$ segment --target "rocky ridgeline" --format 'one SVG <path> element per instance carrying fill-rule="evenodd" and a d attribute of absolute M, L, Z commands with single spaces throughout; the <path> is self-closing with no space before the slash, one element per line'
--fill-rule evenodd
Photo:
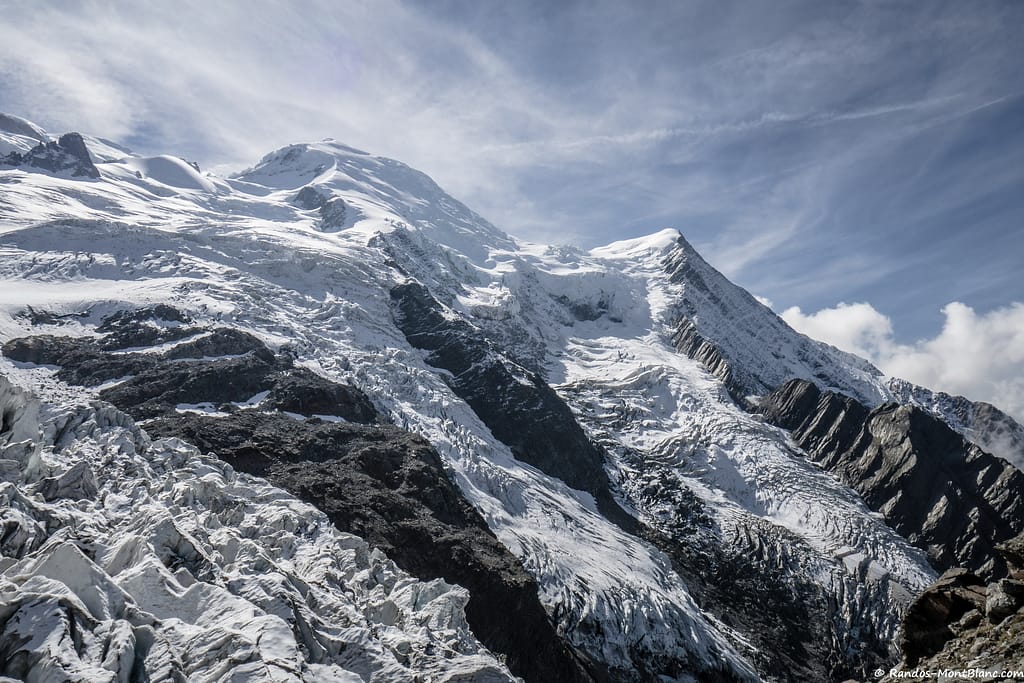
<path fill-rule="evenodd" d="M 964 434 L 985 451 L 1006 459 L 1020 469 L 1024 469 L 1024 425 L 1019 424 L 1011 417 L 991 404 L 984 402 L 973 402 L 964 397 L 951 395 L 941 392 L 933 392 L 898 378 L 891 378 L 887 383 L 895 398 L 901 403 L 920 406 L 933 414 L 942 415 L 947 424 Z"/>
<path fill-rule="evenodd" d="M 1024 474 L 1005 461 L 987 453 L 967 441 L 940 420 L 916 407 L 886 404 L 871 410 L 847 396 L 822 390 L 808 381 L 791 380 L 762 400 L 758 409 L 769 421 L 785 429 L 814 462 L 837 475 L 845 483 L 860 493 L 869 507 L 882 513 L 889 525 L 914 544 L 926 551 L 938 571 L 962 565 L 986 578 L 1004 577 L 1008 567 L 995 545 L 1024 531 Z"/>
<path fill-rule="evenodd" d="M 35 336 L 11 340 L 2 347 L 3 355 L 18 362 L 60 366 L 56 377 L 71 384 L 101 388 L 99 396 L 144 423 L 152 437 L 181 438 L 239 470 L 261 477 L 320 509 L 339 530 L 359 535 L 414 577 L 456 583 L 469 590 L 464 613 L 473 633 L 490 649 L 503 655 L 510 669 L 530 680 L 590 681 L 601 674 L 561 641 L 539 600 L 537 583 L 499 541 L 449 478 L 436 451 L 423 438 L 388 424 L 361 390 L 327 380 L 293 363 L 288 354 L 275 354 L 253 335 L 229 328 L 203 329 L 175 308 L 160 306 L 109 315 L 96 329 L 100 337 Z"/>
<path fill-rule="evenodd" d="M 838 389 L 862 401 L 875 402 L 881 397 L 874 380 L 882 373 L 864 360 L 795 333 L 785 322 L 746 291 L 732 283 L 703 259 L 681 235 L 675 245 L 661 260 L 662 271 L 674 287 L 673 309 L 671 314 L 672 342 L 679 351 L 703 364 L 721 381 L 737 403 L 746 407 L 747 397 L 764 395 L 792 377 L 797 377 Z"/>

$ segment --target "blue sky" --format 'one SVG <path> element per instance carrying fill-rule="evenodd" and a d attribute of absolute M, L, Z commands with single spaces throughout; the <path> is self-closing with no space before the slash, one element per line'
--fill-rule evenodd
<path fill-rule="evenodd" d="M 221 171 L 241 169 L 278 145 L 328 136 L 414 165 L 505 230 L 522 238 L 592 246 L 677 226 L 717 268 L 782 311 L 798 327 L 819 311 L 839 310 L 838 303 L 864 303 L 890 324 L 886 345 L 934 342 L 950 323 L 946 304 L 960 301 L 984 321 L 1008 312 L 1024 295 L 1024 7 L 1022 2 L 855 1 L 494 2 L 377 0 L 373 2 L 0 2 L 0 109 L 34 120 L 50 130 L 79 129 L 126 143 L 140 152 L 178 153 Z M 832 341 L 877 331 L 844 328 Z"/>

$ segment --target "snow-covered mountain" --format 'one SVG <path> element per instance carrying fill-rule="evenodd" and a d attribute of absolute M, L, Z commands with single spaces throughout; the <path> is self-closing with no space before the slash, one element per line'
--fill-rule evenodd
<path fill-rule="evenodd" d="M 84 681 L 172 670 L 191 680 L 219 680 L 232 674 L 270 680 L 506 680 L 513 674 L 532 681 L 843 680 L 896 660 L 895 635 L 908 604 L 951 562 L 1001 571 L 967 533 L 937 541 L 850 471 L 849 458 L 830 457 L 805 423 L 824 424 L 836 405 L 772 392 L 794 378 L 847 401 L 841 429 L 869 446 L 839 450 L 902 464 L 884 486 L 899 489 L 902 473 L 929 471 L 931 423 L 912 432 L 891 420 L 877 440 L 872 416 L 893 400 L 952 429 L 948 460 L 962 451 L 992 477 L 945 467 L 949 485 L 974 497 L 941 513 L 971 516 L 979 501 L 1014 501 L 1024 492 L 1020 471 L 965 441 L 989 444 L 988 421 L 953 419 L 951 404 L 922 388 L 896 384 L 865 361 L 801 335 L 709 266 L 675 229 L 590 250 L 524 243 L 493 227 L 417 170 L 331 141 L 283 147 L 232 178 L 218 178 L 175 156 L 141 157 L 109 141 L 71 133 L 54 140 L 29 121 L 0 116 L 0 371 L 9 381 L 0 437 L 8 498 L 0 612 L 1 674 L 19 676 L 36 666 Z M 1007 503 L 992 535 L 1024 532 L 1024 511 Z M 24 639 L 29 624 L 46 623 L 50 637 Z"/>

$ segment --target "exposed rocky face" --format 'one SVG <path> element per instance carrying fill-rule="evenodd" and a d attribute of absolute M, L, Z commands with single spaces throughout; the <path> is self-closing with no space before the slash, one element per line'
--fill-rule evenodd
<path fill-rule="evenodd" d="M 139 420 L 174 412 L 176 404 L 226 405 L 230 409 L 265 391 L 265 406 L 306 415 L 329 415 L 360 423 L 374 422 L 379 416 L 369 399 L 356 389 L 325 380 L 307 369 L 294 366 L 288 356 L 276 356 L 252 335 L 225 327 L 207 331 L 193 327 L 151 328 L 142 322 L 152 318 L 149 312 L 128 317 L 119 313 L 104 320 L 96 329 L 108 333 L 99 339 L 44 336 L 13 339 L 2 346 L 3 355 L 19 362 L 61 366 L 56 376 L 71 384 L 93 387 L 117 380 L 115 385 L 100 391 L 100 397 L 118 406 Z M 144 350 L 115 354 L 110 351 L 170 341 L 181 341 L 163 351 Z M 162 322 L 174 322 L 179 314 L 163 312 Z"/>
<path fill-rule="evenodd" d="M 333 232 L 343 228 L 348 214 L 348 208 L 343 198 L 331 195 L 330 191 L 310 185 L 302 188 L 296 195 L 293 201 L 296 206 L 308 211 L 316 210 L 319 216 L 318 227 L 322 232 Z"/>
<path fill-rule="evenodd" d="M 1009 461 L 1019 469 L 1024 469 L 1024 426 L 996 407 L 986 402 L 974 402 L 962 396 L 955 396 L 942 392 L 932 392 L 897 378 L 891 378 L 887 384 L 901 403 L 917 405 L 937 416 L 941 416 L 943 420 L 985 451 Z"/>
<path fill-rule="evenodd" d="M 589 440 L 566 404 L 540 376 L 503 355 L 465 320 L 445 315 L 442 306 L 422 285 L 411 283 L 398 286 L 391 291 L 398 325 L 412 346 L 429 352 L 428 363 L 447 372 L 445 380 L 457 394 L 468 403 L 496 437 L 509 446 L 515 456 L 573 487 L 593 494 L 603 515 L 626 529 L 637 529 L 636 521 L 614 501 L 604 466 L 604 453 Z"/>
<path fill-rule="evenodd" d="M 586 661 L 561 640 L 540 603 L 536 582 L 500 542 L 446 474 L 436 451 L 422 438 L 388 424 L 362 392 L 293 365 L 287 356 L 274 354 L 256 337 L 230 328 L 201 329 L 180 311 L 166 307 L 119 312 L 105 318 L 96 329 L 107 334 L 98 338 L 39 336 L 12 340 L 3 346 L 4 356 L 23 362 L 61 366 L 58 376 L 72 384 L 92 386 L 120 379 L 99 395 L 138 419 L 150 419 L 145 428 L 152 437 L 178 437 L 227 462 L 237 470 L 261 477 L 322 510 L 339 530 L 361 536 L 412 575 L 425 580 L 440 579 L 466 587 L 470 593 L 465 616 L 473 631 L 488 647 L 505 655 L 509 668 L 529 681 L 602 681 L 601 666 Z M 92 472 L 77 466 L 58 478 L 43 479 L 37 488 L 44 497 L 90 498 L 97 494 Z M 221 412 L 216 417 L 178 411 L 182 404 Z M 117 353 L 123 347 L 137 348 L 148 342 L 159 346 Z M 257 406 L 249 399 L 262 394 Z"/>
<path fill-rule="evenodd" d="M 795 377 L 856 399 L 879 429 L 865 432 L 881 450 L 879 491 L 905 474 L 915 486 L 941 488 L 916 468 L 947 443 L 913 416 L 880 412 L 897 392 L 869 363 L 804 337 L 706 263 L 675 230 L 588 250 L 520 243 L 490 225 L 413 168 L 332 142 L 290 145 L 231 179 L 199 178 L 175 157 L 142 158 L 117 147 L 97 147 L 98 182 L 4 169 L 2 282 L 15 282 L 35 308 L 0 302 L 1 369 L 73 417 L 38 421 L 48 432 L 38 459 L 30 434 L 7 438 L 0 474 L 19 489 L 0 549 L 47 565 L 0 569 L 17 587 L 0 586 L 5 606 L 49 595 L 57 657 L 102 665 L 107 652 L 142 655 L 149 677 L 216 681 L 238 665 L 281 678 L 325 679 L 322 667 L 344 666 L 362 680 L 506 681 L 512 674 L 476 641 L 468 623 L 519 672 L 534 680 L 863 680 L 896 660 L 896 631 L 909 604 L 938 576 L 924 554 L 886 525 L 855 486 L 875 473 L 823 468 L 750 408 L 773 387 Z M 65 563 L 97 579 L 72 588 L 79 597 L 131 570 L 182 593 L 191 574 L 204 598 L 226 588 L 246 615 L 274 611 L 273 632 L 224 633 L 203 608 L 184 619 L 203 635 L 191 649 L 130 623 L 138 648 L 87 609 L 61 612 L 63 594 L 34 590 Z M 951 503 L 930 507 L 950 519 L 908 518 L 907 527 L 934 556 L 989 556 L 983 541 L 936 536 L 945 528 L 986 536 L 994 529 L 978 496 L 1002 513 L 1006 501 L 984 498 L 1001 475 L 950 446 Z M 41 647 L 22 647 L 35 606 L 10 626 L 5 654 L 21 668 L 40 666 Z M 969 429 L 953 402 L 934 404 L 917 391 L 909 402 L 944 418 L 965 437 L 996 422 L 978 418 Z M 138 535 L 122 565 L 92 551 L 96 534 Z M 148 439 L 125 413 L 95 399 L 111 400 L 161 434 L 186 436 L 237 464 L 203 455 L 179 438 Z M 166 511 L 196 542 L 150 554 L 147 544 L 185 537 L 150 518 Z M 986 590 L 985 617 L 1008 614 L 1013 583 Z M 257 471 L 327 511 L 333 520 L 244 472 Z M 419 577 L 452 576 L 472 591 L 407 575 L 384 558 L 383 547 Z M 925 495 L 913 487 L 874 504 L 897 509 Z M 0 430 L 26 421 L 0 396 Z M 357 530 L 373 542 L 334 541 L 338 526 Z M 21 136 L 11 144 L 23 154 L 41 139 Z M 76 543 L 89 564 L 55 547 Z M 296 548 L 319 560 L 296 565 Z M 270 515 L 247 520 L 244 504 Z M 158 160 L 182 179 L 163 175 Z"/>
<path fill-rule="evenodd" d="M 1006 564 L 994 546 L 1024 531 L 1024 473 L 966 441 L 943 422 L 915 407 L 887 404 L 871 410 L 849 397 L 821 390 L 808 381 L 792 380 L 761 400 L 758 410 L 771 422 L 790 431 L 797 444 L 819 465 L 832 472 L 861 494 L 867 504 L 884 515 L 887 523 L 915 545 L 927 551 L 932 564 L 940 570 L 962 565 L 988 579 L 1006 575 Z"/>
<path fill-rule="evenodd" d="M 987 584 L 975 574 L 962 568 L 950 569 L 916 599 L 906 614 L 901 630 L 900 646 L 902 657 L 897 670 L 982 669 L 991 671 L 1024 670 L 1024 535 L 1020 535 L 999 546 L 997 550 L 1008 568 L 1009 576 Z"/>
<path fill-rule="evenodd" d="M 23 153 L 13 152 L 0 159 L 0 166 L 11 166 L 42 170 L 52 173 L 66 174 L 74 178 L 84 177 L 97 179 L 101 176 L 93 162 L 83 139 L 79 133 L 65 133 L 55 142 L 51 141 L 41 142 L 35 147 Z"/>
<path fill-rule="evenodd" d="M 723 382 L 732 398 L 740 405 L 746 405 L 745 396 L 746 388 L 733 377 L 732 367 L 727 359 L 716 345 L 710 342 L 700 335 L 695 324 L 689 318 L 681 317 L 678 322 L 671 340 L 678 350 L 689 357 L 702 363 L 716 377 Z"/>

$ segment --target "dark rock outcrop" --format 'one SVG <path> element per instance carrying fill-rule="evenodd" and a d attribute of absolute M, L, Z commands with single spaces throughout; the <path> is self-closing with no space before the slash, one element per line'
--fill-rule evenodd
<path fill-rule="evenodd" d="M 931 586 L 914 601 L 904 617 L 901 640 L 901 649 L 909 665 L 914 666 L 924 657 L 935 655 L 954 635 L 953 629 L 968 612 L 975 611 L 979 617 L 985 606 L 987 594 L 985 583 L 974 574 L 962 568 L 956 568 L 947 571 Z"/>
<path fill-rule="evenodd" d="M 304 210 L 313 210 L 321 208 L 326 201 L 329 192 L 312 185 L 307 185 L 302 187 L 292 200 L 295 205 Z"/>
<path fill-rule="evenodd" d="M 101 176 L 93 162 L 83 139 L 79 133 L 72 132 L 62 135 L 56 142 L 52 141 L 41 142 L 30 150 L 21 153 L 13 152 L 0 158 L 0 166 L 10 166 L 40 170 L 60 174 L 67 174 L 73 177 L 84 177 L 97 179 Z"/>
<path fill-rule="evenodd" d="M 153 436 L 178 436 L 218 455 L 237 469 L 261 476 L 324 511 L 339 529 L 359 535 L 382 550 L 404 570 L 422 579 L 441 578 L 468 588 L 471 596 L 466 608 L 467 618 L 478 638 L 490 648 L 505 655 L 512 671 L 530 681 L 593 681 L 581 659 L 560 640 L 539 601 L 537 584 L 512 554 L 492 535 L 482 517 L 464 498 L 445 473 L 438 453 L 421 437 L 389 425 L 359 425 L 304 421 L 246 410 L 222 419 L 192 415 L 160 418 L 146 426 Z"/>
<path fill-rule="evenodd" d="M 136 347 L 144 347 L 177 340 L 199 333 L 199 329 L 188 326 L 193 322 L 188 315 L 168 305 L 160 304 L 155 306 L 119 311 L 104 317 L 95 330 L 104 334 L 102 348 L 106 350 L 117 350 Z"/>
<path fill-rule="evenodd" d="M 860 493 L 868 507 L 882 513 L 889 525 L 912 543 L 926 551 L 932 564 L 941 571 L 961 565 L 989 579 L 1006 575 L 1006 564 L 994 546 L 1024 531 L 1024 473 L 970 443 L 937 418 L 916 407 L 889 404 L 870 410 L 849 397 L 821 390 L 810 382 L 793 379 L 762 400 L 758 409 L 770 422 L 790 431 L 797 444 L 819 465 L 837 475 L 842 481 Z"/>
<path fill-rule="evenodd" d="M 101 392 L 99 397 L 116 405 L 137 420 L 147 419 L 174 412 L 178 404 L 210 404 L 243 403 L 263 391 L 267 391 L 272 384 L 272 376 L 278 369 L 276 358 L 271 354 L 251 353 L 243 356 L 196 362 L 159 363 Z"/>
<path fill-rule="evenodd" d="M 162 357 L 169 360 L 186 359 L 197 359 L 227 356 L 238 356 L 250 353 L 265 355 L 270 352 L 262 342 L 251 334 L 231 328 L 216 328 L 211 332 L 199 335 L 175 345 L 163 353 Z"/>
<path fill-rule="evenodd" d="M 517 459 L 530 464 L 574 488 L 592 493 L 602 513 L 612 521 L 629 530 L 637 529 L 635 520 L 615 503 L 604 467 L 604 452 L 589 440 L 568 406 L 540 376 L 504 356 L 496 349 L 467 321 L 446 315 L 440 303 L 421 284 L 410 283 L 396 286 L 391 292 L 397 324 L 412 346 L 429 352 L 427 363 L 450 373 L 443 377 L 455 393 L 469 404 L 495 437 L 507 445 Z"/>
<path fill-rule="evenodd" d="M 14 315 L 15 317 L 28 320 L 30 324 L 34 326 L 45 325 L 54 325 L 59 326 L 67 324 L 76 318 L 85 318 L 89 316 L 88 312 L 57 313 L 41 309 L 37 309 L 31 306 L 26 306 L 26 308 Z"/>
<path fill-rule="evenodd" d="M 280 372 L 272 377 L 272 385 L 267 401 L 267 406 L 279 410 L 309 416 L 323 415 L 341 417 L 351 422 L 368 424 L 383 419 L 365 394 L 353 387 L 329 381 L 303 367 L 291 367 L 286 371 Z"/>
<path fill-rule="evenodd" d="M 716 377 L 724 384 L 731 397 L 740 405 L 745 405 L 744 394 L 744 388 L 733 376 L 732 367 L 719 348 L 700 335 L 696 327 L 690 319 L 683 317 L 677 322 L 671 339 L 675 348 L 691 358 L 700 362 Z"/>
<path fill-rule="evenodd" d="M 482 643 L 504 656 L 511 670 L 528 681 L 561 681 L 587 683 L 605 679 L 600 667 L 575 651 L 559 635 L 539 599 L 539 586 L 514 555 L 497 540 L 483 519 L 448 476 L 436 451 L 421 437 L 388 424 L 366 395 L 356 388 L 330 381 L 294 364 L 287 355 L 276 355 L 253 335 L 236 330 L 151 326 L 154 319 L 185 324 L 192 321 L 169 310 L 142 309 L 110 315 L 97 330 L 107 334 L 98 338 L 39 336 L 13 340 L 3 346 L 4 355 L 24 362 L 59 365 L 58 377 L 70 383 L 91 386 L 130 375 L 99 395 L 137 419 L 150 419 L 145 428 L 153 436 L 177 436 L 219 456 L 237 469 L 263 477 L 322 510 L 340 530 L 358 535 L 382 550 L 404 570 L 422 579 L 441 578 L 469 589 L 467 620 Z M 123 345 L 134 347 L 144 338 L 162 343 L 149 329 L 189 329 L 193 336 L 161 352 L 112 352 Z M 39 492 L 46 496 L 55 489 L 90 496 L 91 472 L 73 470 L 75 476 L 43 481 Z M 218 418 L 176 411 L 180 403 L 218 406 L 229 413 Z M 260 393 L 268 392 L 258 406 L 236 405 Z M 314 415 L 339 416 L 346 422 L 327 422 Z"/>
<path fill-rule="evenodd" d="M 950 569 L 914 601 L 904 617 L 900 638 L 902 660 L 896 670 L 981 669 L 991 671 L 1017 670 L 1024 671 L 1024 555 L 1024 533 L 996 547 L 1011 575 L 988 585 L 974 573 L 961 568 Z M 896 676 L 885 680 L 899 680 Z"/>
<path fill-rule="evenodd" d="M 306 211 L 318 210 L 320 218 L 317 225 L 322 232 L 330 232 L 342 229 L 345 224 L 348 208 L 343 198 L 331 194 L 329 190 L 310 185 L 306 185 L 298 192 L 292 201 L 297 206 Z"/>
<path fill-rule="evenodd" d="M 603 296 L 598 298 L 596 302 L 586 301 L 576 301 L 565 295 L 561 295 L 553 298 L 560 304 L 566 307 L 576 321 L 594 321 L 599 319 L 608 313 L 610 308 L 610 302 L 608 298 Z"/>
<path fill-rule="evenodd" d="M 99 397 L 114 404 L 136 419 L 147 419 L 174 412 L 178 404 L 242 404 L 264 391 L 266 407 L 308 416 L 319 415 L 340 417 L 351 422 L 370 423 L 378 420 L 378 414 L 367 396 L 355 388 L 329 381 L 304 368 L 294 366 L 288 357 L 274 355 L 257 337 L 234 329 L 220 328 L 174 346 L 164 352 L 110 353 L 108 346 L 118 346 L 127 337 L 136 340 L 145 335 L 144 330 L 131 332 L 123 325 L 99 340 L 44 335 L 11 340 L 2 346 L 3 355 L 16 361 L 59 366 L 57 377 L 71 384 L 94 387 L 115 380 L 123 380 L 101 391 Z"/>

